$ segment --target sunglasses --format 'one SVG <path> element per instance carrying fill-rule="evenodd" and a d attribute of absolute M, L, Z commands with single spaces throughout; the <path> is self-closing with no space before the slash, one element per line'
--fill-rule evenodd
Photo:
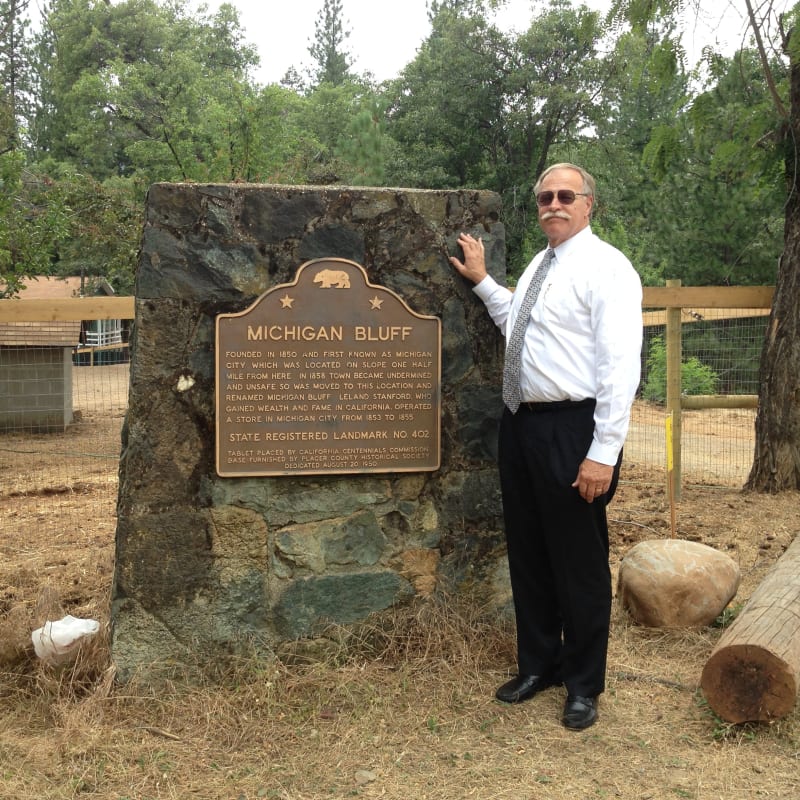
<path fill-rule="evenodd" d="M 556 197 L 561 205 L 569 205 L 573 204 L 577 196 L 589 196 L 589 193 L 577 192 L 567 189 L 561 189 L 556 192 L 550 191 L 543 191 L 536 195 L 536 201 L 538 206 L 548 206 L 552 204 L 554 197 Z"/>

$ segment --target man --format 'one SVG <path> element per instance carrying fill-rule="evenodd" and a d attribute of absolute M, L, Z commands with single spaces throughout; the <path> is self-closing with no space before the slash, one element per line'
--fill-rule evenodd
<path fill-rule="evenodd" d="M 499 433 L 499 465 L 509 562 L 517 628 L 518 675 L 497 690 L 497 699 L 511 703 L 524 701 L 546 688 L 563 682 L 568 692 L 561 722 L 576 731 L 591 726 L 597 718 L 597 698 L 604 690 L 611 606 L 611 584 L 606 506 L 615 491 L 632 402 L 639 383 L 642 331 L 641 282 L 626 256 L 591 233 L 590 222 L 595 196 L 595 180 L 583 169 L 571 164 L 557 164 L 544 171 L 534 188 L 541 226 L 550 244 L 525 270 L 514 293 L 498 284 L 486 272 L 483 241 L 465 233 L 458 237 L 464 259 L 449 258 L 459 273 L 475 284 L 474 290 L 507 338 L 503 393 L 505 406 Z M 537 300 L 525 299 L 530 286 L 542 280 Z M 541 264 L 546 275 L 533 280 Z"/>

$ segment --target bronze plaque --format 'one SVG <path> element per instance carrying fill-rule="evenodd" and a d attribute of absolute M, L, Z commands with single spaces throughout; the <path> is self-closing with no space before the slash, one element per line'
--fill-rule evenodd
<path fill-rule="evenodd" d="M 417 314 L 392 290 L 368 283 L 366 270 L 353 261 L 329 258 L 307 262 L 298 269 L 294 282 L 269 289 L 245 312 L 218 315 L 216 331 L 216 472 L 223 477 L 386 472 L 433 471 L 440 466 L 441 374 L 441 324 L 439 318 Z"/>

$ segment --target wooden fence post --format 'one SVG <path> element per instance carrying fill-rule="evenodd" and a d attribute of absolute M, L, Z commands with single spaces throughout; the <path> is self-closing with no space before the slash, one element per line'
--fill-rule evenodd
<path fill-rule="evenodd" d="M 671 306 L 666 309 L 666 412 L 672 415 L 672 450 L 673 466 L 672 475 L 667 476 L 668 483 L 672 480 L 672 487 L 667 486 L 668 493 L 677 501 L 681 499 L 681 431 L 682 427 L 681 410 L 681 364 L 682 356 L 681 333 L 681 308 Z M 679 287 L 681 283 L 680 279 L 666 280 L 666 287 Z"/>

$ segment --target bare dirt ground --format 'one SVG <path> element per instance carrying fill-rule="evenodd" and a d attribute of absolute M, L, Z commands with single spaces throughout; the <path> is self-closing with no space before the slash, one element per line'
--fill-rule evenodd
<path fill-rule="evenodd" d="M 700 672 L 721 630 L 661 631 L 634 626 L 620 609 L 615 609 L 607 685 L 597 725 L 582 734 L 566 731 L 559 722 L 564 689 L 551 689 L 519 708 L 494 702 L 493 690 L 514 668 L 513 630 L 464 603 L 442 600 L 396 611 L 389 619 L 371 622 L 355 630 L 333 631 L 323 656 L 314 661 L 304 650 L 273 664 L 244 659 L 200 686 L 115 686 L 108 651 L 108 607 L 113 564 L 115 470 L 106 463 L 118 448 L 124 393 L 110 415 L 91 405 L 92 389 L 75 402 L 82 419 L 56 438 L 0 437 L 0 771 L 0 799 L 53 798 L 250 800 L 255 797 L 293 800 L 327 798 L 587 800 L 591 798 L 728 800 L 800 797 L 800 714 L 796 711 L 771 725 L 728 726 L 709 711 L 698 688 Z M 729 554 L 741 566 L 743 581 L 734 604 L 743 604 L 800 530 L 799 494 L 764 496 L 701 485 L 685 487 L 677 512 L 677 536 L 711 545 Z M 670 516 L 661 469 L 644 463 L 635 452 L 629 454 L 623 482 L 611 509 L 613 569 L 637 541 L 670 536 Z M 47 616 L 66 613 L 99 619 L 104 629 L 73 667 L 59 673 L 38 664 L 30 649 L 30 631 Z M 56 473 L 52 452 L 70 452 L 91 450 L 77 477 Z M 28 453 L 29 470 L 19 473 L 19 450 Z"/>

